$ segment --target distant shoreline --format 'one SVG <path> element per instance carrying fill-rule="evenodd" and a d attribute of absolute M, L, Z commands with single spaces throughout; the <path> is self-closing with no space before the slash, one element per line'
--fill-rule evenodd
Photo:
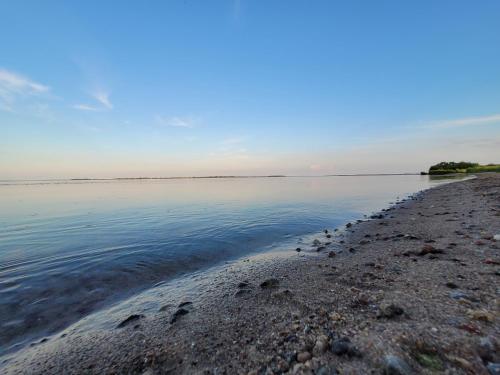
<path fill-rule="evenodd" d="M 68 181 L 109 181 L 132 180 L 166 180 L 189 179 L 225 179 L 248 178 L 294 178 L 298 177 L 302 178 L 307 177 L 307 178 L 330 177 L 352 177 L 375 176 L 387 176 L 416 175 L 420 175 L 420 173 L 363 173 L 359 174 L 338 174 L 316 175 L 228 175 L 190 176 L 152 177 L 123 177 L 101 178 L 70 178 L 38 179 L 1 179 L 0 182 L 35 182 Z"/>

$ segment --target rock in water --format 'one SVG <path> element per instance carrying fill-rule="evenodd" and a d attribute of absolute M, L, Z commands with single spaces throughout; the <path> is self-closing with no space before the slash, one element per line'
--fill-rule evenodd
<path fill-rule="evenodd" d="M 144 317 L 144 315 L 134 314 L 128 317 L 120 323 L 118 324 L 117 328 L 122 328 L 130 324 L 131 323 L 136 321 Z"/>
<path fill-rule="evenodd" d="M 411 369 L 407 363 L 402 359 L 396 356 L 392 355 L 387 355 L 384 360 L 384 364 L 383 373 L 386 375 L 410 375 L 413 373 Z"/>
<path fill-rule="evenodd" d="M 272 279 L 268 279 L 261 283 L 260 286 L 262 289 L 277 288 L 279 285 L 279 280 L 275 278 L 270 278 Z"/>
<path fill-rule="evenodd" d="M 183 308 L 179 308 L 172 316 L 170 320 L 171 325 L 172 324 L 178 320 L 178 318 L 189 313 L 189 311 Z"/>

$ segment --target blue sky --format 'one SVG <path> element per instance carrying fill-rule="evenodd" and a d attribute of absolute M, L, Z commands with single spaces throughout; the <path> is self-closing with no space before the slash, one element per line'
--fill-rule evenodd
<path fill-rule="evenodd" d="M 462 159 L 500 163 L 500 1 L 348 1 L 183 1 L 105 2 L 22 1 L 0 2 L 0 179 L 27 178 L 199 175 L 216 174 L 309 174 L 419 171 L 440 160 Z"/>

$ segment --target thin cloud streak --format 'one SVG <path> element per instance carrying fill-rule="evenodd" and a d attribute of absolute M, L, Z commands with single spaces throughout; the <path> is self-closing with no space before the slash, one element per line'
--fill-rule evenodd
<path fill-rule="evenodd" d="M 74 109 L 85 111 L 90 111 L 97 112 L 102 110 L 103 109 L 99 108 L 84 104 L 76 104 L 71 107 Z"/>
<path fill-rule="evenodd" d="M 461 127 L 472 126 L 495 123 L 500 122 L 500 114 L 494 114 L 494 115 L 475 117 L 470 117 L 458 119 L 451 120 L 439 121 L 431 122 L 422 126 L 422 128 L 441 129 Z"/>
<path fill-rule="evenodd" d="M 14 105 L 17 99 L 23 97 L 41 95 L 47 93 L 50 89 L 50 87 L 34 81 L 26 77 L 2 68 L 0 68 L 0 109 L 11 112 L 14 111 Z"/>
<path fill-rule="evenodd" d="M 197 121 L 194 118 L 190 117 L 177 117 L 165 118 L 161 116 L 158 115 L 155 117 L 157 122 L 164 126 L 176 127 L 185 128 L 194 128 Z"/>
<path fill-rule="evenodd" d="M 96 100 L 105 107 L 110 110 L 113 109 L 113 106 L 109 98 L 110 94 L 103 91 L 96 91 L 98 92 L 94 92 L 92 95 L 94 98 Z"/>

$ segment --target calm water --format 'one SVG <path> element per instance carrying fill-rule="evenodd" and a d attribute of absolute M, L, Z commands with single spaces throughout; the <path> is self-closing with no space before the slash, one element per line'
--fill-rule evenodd
<path fill-rule="evenodd" d="M 313 177 L 164 180 L 94 181 L 33 183 L 0 183 L 0 353 L 14 350 L 38 337 L 55 332 L 95 310 L 165 280 L 252 252 L 274 248 L 293 249 L 302 236 L 328 228 L 332 229 L 348 221 L 381 209 L 396 199 L 441 182 L 429 180 L 427 176 L 367 176 L 363 177 Z"/>

